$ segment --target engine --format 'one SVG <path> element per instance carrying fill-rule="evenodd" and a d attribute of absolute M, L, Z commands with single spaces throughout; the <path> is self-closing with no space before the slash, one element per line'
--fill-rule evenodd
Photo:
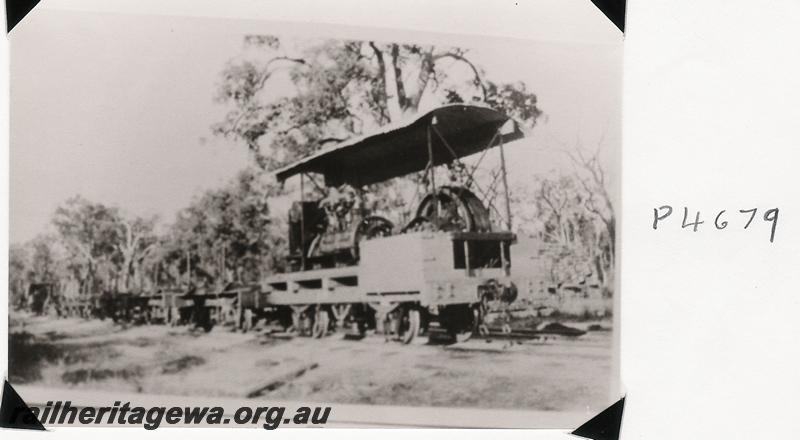
<path fill-rule="evenodd" d="M 349 187 L 331 188 L 325 197 L 316 201 L 294 202 L 289 213 L 289 265 L 292 270 L 303 270 L 357 264 L 359 256 L 358 251 L 361 240 L 390 235 L 396 232 L 393 222 L 383 217 L 372 214 L 364 208 L 359 195 Z M 489 211 L 475 194 L 461 186 L 445 186 L 425 196 L 417 207 L 414 218 L 399 232 L 436 231 L 459 232 L 491 232 L 492 228 Z"/>
<path fill-rule="evenodd" d="M 358 245 L 360 241 L 380 236 L 392 235 L 394 228 L 393 223 L 384 217 L 372 215 L 363 207 L 359 195 L 350 188 L 330 188 L 329 193 L 322 199 L 311 202 L 294 202 L 289 214 L 290 232 L 289 230 L 290 266 L 293 270 L 332 267 L 355 264 L 358 260 Z"/>

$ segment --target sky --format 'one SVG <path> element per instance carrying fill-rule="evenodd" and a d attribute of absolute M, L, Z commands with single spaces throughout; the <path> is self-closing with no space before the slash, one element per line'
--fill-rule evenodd
<path fill-rule="evenodd" d="M 34 11 L 11 35 L 10 241 L 23 242 L 49 230 L 50 216 L 60 203 L 78 194 L 95 201 L 117 206 L 129 213 L 144 216 L 157 215 L 166 223 L 197 194 L 225 183 L 250 162 L 244 145 L 214 136 L 209 128 L 226 113 L 226 108 L 212 100 L 224 64 L 243 55 L 243 35 L 253 33 L 275 34 L 284 38 L 333 37 L 354 37 L 453 44 L 470 48 L 470 56 L 495 82 L 522 81 L 537 94 L 544 116 L 528 138 L 507 146 L 512 184 L 567 166 L 561 149 L 578 143 L 592 149 L 602 141 L 601 161 L 610 172 L 612 186 L 618 185 L 622 57 L 621 43 L 590 44 L 547 40 L 498 39 L 320 26 L 287 25 L 270 21 L 105 13 L 71 12 L 45 9 Z"/>

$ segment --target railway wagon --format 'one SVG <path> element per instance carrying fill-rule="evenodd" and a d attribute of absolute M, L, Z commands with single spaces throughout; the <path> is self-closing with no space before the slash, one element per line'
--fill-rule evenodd
<path fill-rule="evenodd" d="M 338 144 L 276 171 L 280 182 L 298 176 L 300 201 L 294 202 L 289 213 L 289 251 L 285 261 L 289 270 L 263 280 L 260 288 L 238 293 L 239 325 L 248 329 L 254 318 L 263 317 L 275 320 L 287 330 L 318 338 L 339 327 L 361 334 L 370 329 L 406 343 L 425 332 L 442 331 L 461 339 L 482 330 L 486 315 L 516 300 L 518 282 L 532 288 L 534 282 L 525 275 L 513 274 L 513 259 L 519 238 L 513 231 L 504 145 L 525 136 L 516 121 L 492 108 L 477 105 L 455 104 L 434 109 L 409 122 L 388 127 L 379 132 Z M 376 207 L 374 194 L 384 182 L 400 178 L 416 186 L 414 200 L 401 207 Z M 490 150 L 500 155 L 493 170 L 480 168 Z M 389 219 L 392 209 L 404 211 L 399 224 Z M 474 157 L 470 165 L 461 161 L 468 156 Z M 527 267 L 531 256 L 520 255 Z M 477 179 L 479 169 L 486 178 Z"/>
<path fill-rule="evenodd" d="M 70 317 L 111 319 L 115 322 L 138 323 L 162 323 L 170 326 L 189 325 L 202 328 L 208 331 L 216 324 L 235 324 L 239 286 L 231 285 L 219 289 L 208 291 L 191 286 L 184 289 L 160 289 L 154 293 L 137 292 L 107 292 L 79 295 L 55 295 L 51 303 L 57 302 L 58 317 Z"/>
<path fill-rule="evenodd" d="M 77 294 L 71 293 L 58 295 L 59 317 L 74 317 L 87 319 L 94 318 L 104 319 L 109 318 L 116 322 L 150 322 L 150 310 L 148 302 L 148 297 L 129 292 L 116 292 L 106 291 L 101 293 L 87 294 Z"/>
<path fill-rule="evenodd" d="M 75 317 L 87 319 L 97 316 L 97 301 L 94 296 L 85 294 L 78 294 L 74 292 L 60 293 L 61 313 L 59 313 L 59 317 Z"/>
<path fill-rule="evenodd" d="M 208 291 L 191 287 L 185 290 L 165 290 L 146 296 L 148 305 L 148 320 L 158 321 L 172 326 L 189 325 L 202 328 L 209 332 L 214 325 L 235 322 L 237 293 L 235 289 L 227 288 L 216 291 Z"/>

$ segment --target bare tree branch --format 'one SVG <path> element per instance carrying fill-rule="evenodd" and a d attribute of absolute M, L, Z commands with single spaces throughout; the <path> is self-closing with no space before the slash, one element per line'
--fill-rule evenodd
<path fill-rule="evenodd" d="M 258 86 L 255 90 L 261 90 L 273 74 L 281 69 L 280 67 L 270 70 L 270 66 L 274 63 L 285 61 L 295 64 L 306 64 L 305 60 L 301 58 L 294 58 L 286 56 L 277 56 L 269 60 L 264 67 L 264 72 L 261 78 L 258 82 Z"/>
<path fill-rule="evenodd" d="M 488 98 L 488 93 L 481 74 L 478 68 L 460 52 L 451 51 L 434 56 L 432 60 L 434 64 L 438 60 L 449 58 L 459 61 L 467 65 L 472 71 L 474 75 L 476 84 L 480 87 L 484 101 Z"/>

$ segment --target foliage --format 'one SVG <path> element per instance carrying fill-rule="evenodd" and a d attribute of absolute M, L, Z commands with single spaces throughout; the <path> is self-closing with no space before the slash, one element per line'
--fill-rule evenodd
<path fill-rule="evenodd" d="M 113 290 L 128 290 L 134 287 L 131 280 L 136 268 L 136 264 L 153 247 L 155 219 L 144 219 L 137 217 L 125 216 L 117 209 L 76 196 L 68 200 L 56 210 L 52 222 L 66 251 L 66 267 L 71 277 L 80 283 L 82 291 Z"/>
<path fill-rule="evenodd" d="M 606 185 L 605 174 L 597 159 L 597 154 L 587 156 L 580 148 L 568 155 L 574 166 L 574 173 L 558 173 L 546 176 L 534 176 L 532 185 L 528 182 L 525 187 L 516 188 L 512 199 L 522 232 L 538 236 L 554 250 L 549 253 L 549 281 L 554 284 L 577 283 L 595 279 L 602 285 L 607 293 L 613 292 L 613 284 L 615 245 L 615 227 L 616 221 L 612 204 Z"/>
<path fill-rule="evenodd" d="M 179 213 L 162 245 L 165 249 L 163 262 L 168 268 L 166 282 L 226 283 L 230 281 L 251 282 L 258 281 L 265 271 L 278 269 L 278 258 L 284 245 L 283 230 L 277 231 L 268 204 L 269 199 L 279 194 L 279 188 L 262 172 L 252 169 L 242 171 L 229 185 L 219 189 L 208 191 Z"/>
<path fill-rule="evenodd" d="M 27 286 L 32 280 L 29 270 L 30 264 L 27 246 L 17 245 L 11 245 L 9 251 L 9 291 L 11 300 L 11 304 L 17 303 L 19 297 L 25 294 L 25 290 Z"/>
<path fill-rule="evenodd" d="M 297 47 L 289 47 L 279 38 L 271 36 L 249 36 L 244 39 L 246 47 L 257 50 L 257 56 L 229 64 L 223 69 L 216 99 L 230 109 L 226 117 L 212 128 L 216 134 L 245 142 L 261 168 L 270 169 L 313 152 L 329 142 L 340 141 L 390 123 L 397 122 L 428 105 L 462 102 L 479 102 L 501 110 L 532 127 L 541 113 L 535 94 L 527 90 L 524 84 L 499 84 L 487 79 L 484 71 L 471 60 L 468 51 L 462 48 L 365 41 L 326 40 L 301 42 Z M 290 91 L 285 91 L 287 82 L 291 84 Z"/>
<path fill-rule="evenodd" d="M 272 220 L 268 202 L 280 194 L 280 188 L 259 169 L 246 169 L 226 186 L 205 192 L 179 213 L 174 223 L 160 236 L 155 229 L 157 219 L 127 215 L 118 209 L 77 196 L 67 200 L 53 213 L 52 222 L 56 232 L 54 236 L 41 236 L 27 243 L 12 246 L 10 254 L 10 286 L 15 295 L 24 295 L 29 283 L 56 283 L 62 292 L 71 290 L 70 285 L 76 285 L 75 294 L 125 291 L 142 292 L 187 282 L 213 284 L 220 284 L 232 281 L 256 282 L 269 271 L 282 270 L 280 260 L 284 245 L 284 226 Z"/>

